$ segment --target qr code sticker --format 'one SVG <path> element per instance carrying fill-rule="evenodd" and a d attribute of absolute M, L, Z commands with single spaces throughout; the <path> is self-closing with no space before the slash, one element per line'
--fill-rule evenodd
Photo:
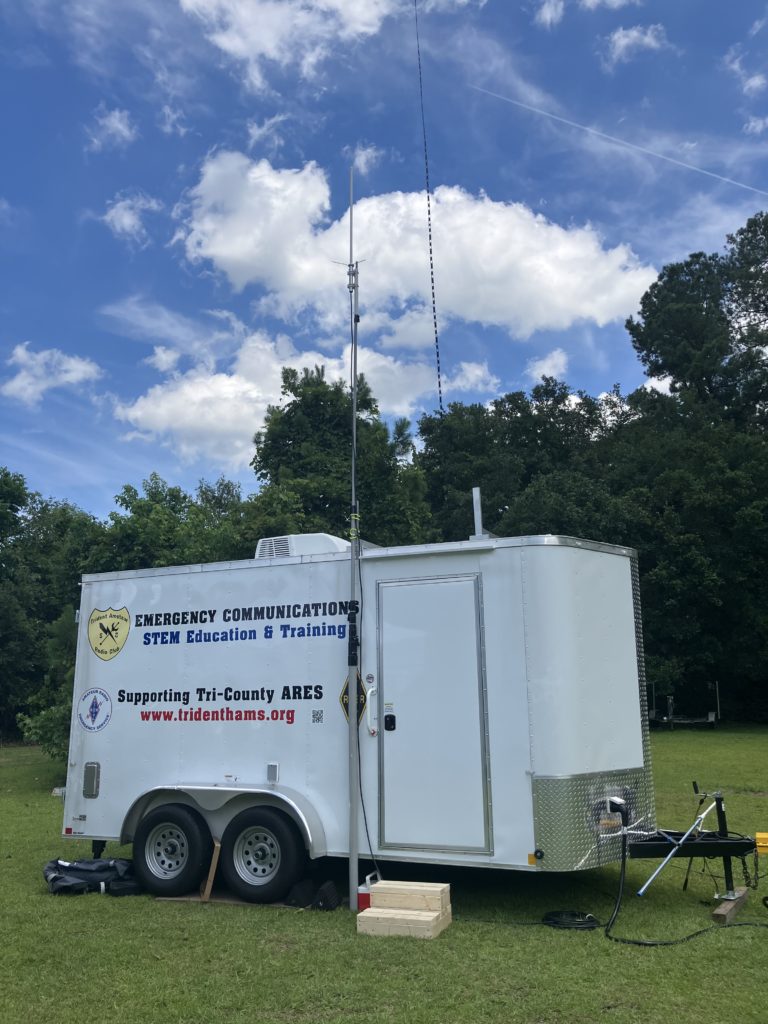
<path fill-rule="evenodd" d="M 312 710 L 312 724 L 322 723 L 323 719 L 323 710 Z"/>

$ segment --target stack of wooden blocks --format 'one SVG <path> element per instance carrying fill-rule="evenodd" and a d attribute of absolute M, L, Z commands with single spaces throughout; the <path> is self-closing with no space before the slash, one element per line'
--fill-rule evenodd
<path fill-rule="evenodd" d="M 357 915 L 357 931 L 364 934 L 426 938 L 433 938 L 442 932 L 451 922 L 450 888 L 449 884 L 384 881 L 379 881 L 370 886 L 370 907 Z"/>

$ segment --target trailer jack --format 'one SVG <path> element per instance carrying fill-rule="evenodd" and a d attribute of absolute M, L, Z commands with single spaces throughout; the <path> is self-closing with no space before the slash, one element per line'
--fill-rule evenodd
<path fill-rule="evenodd" d="M 621 849 L 619 882 L 613 909 L 607 922 L 603 927 L 605 938 L 620 944 L 650 948 L 675 946 L 692 940 L 720 926 L 768 928 L 768 924 L 760 922 L 741 922 L 734 924 L 730 921 L 746 898 L 747 889 L 734 889 L 731 859 L 738 858 L 744 863 L 746 885 L 756 889 L 758 882 L 757 855 L 768 852 L 768 833 L 757 833 L 755 839 L 728 832 L 722 793 L 712 794 L 713 802 L 703 813 L 699 813 L 692 826 L 685 832 L 657 831 L 649 834 L 641 832 L 629 824 L 630 809 L 626 801 L 617 797 L 609 798 L 605 807 L 610 814 L 618 814 L 621 819 L 620 835 Z M 715 923 L 678 938 L 657 940 L 614 936 L 612 932 L 622 905 L 628 859 L 663 858 L 662 862 L 638 891 L 641 897 L 670 861 L 679 854 L 688 855 L 689 864 L 683 888 L 687 887 L 692 860 L 697 857 L 723 857 L 726 892 L 715 897 L 723 903 L 711 914 Z M 572 911 L 553 911 L 544 916 L 542 924 L 551 927 L 585 930 L 597 928 L 601 924 L 593 915 Z M 712 809 L 717 811 L 718 832 L 706 832 L 700 827 Z M 750 878 L 746 865 L 746 856 L 749 852 L 755 855 L 755 875 Z M 699 811 L 709 796 L 705 793 L 700 795 Z M 768 896 L 762 902 L 768 909 Z M 698 786 L 694 782 L 694 791 L 699 795 Z"/>
<path fill-rule="evenodd" d="M 642 897 L 654 881 L 674 858 L 681 856 L 690 859 L 683 888 L 687 888 L 693 858 L 723 858 L 724 891 L 714 895 L 722 904 L 713 914 L 713 918 L 721 923 L 727 923 L 746 899 L 747 887 L 734 887 L 732 860 L 740 858 L 746 866 L 746 857 L 751 854 L 757 856 L 758 839 L 730 833 L 728 828 L 723 795 L 719 792 L 712 793 L 712 801 L 704 811 L 700 810 L 710 794 L 700 793 L 698 785 L 693 782 L 694 792 L 700 796 L 697 818 L 686 832 L 679 832 L 659 829 L 654 833 L 631 839 L 628 845 L 630 859 L 664 858 L 636 894 Z M 717 819 L 717 831 L 702 830 L 703 822 L 714 809 Z M 757 871 L 755 871 L 753 888 L 757 886 Z M 745 869 L 745 881 L 749 877 Z"/>

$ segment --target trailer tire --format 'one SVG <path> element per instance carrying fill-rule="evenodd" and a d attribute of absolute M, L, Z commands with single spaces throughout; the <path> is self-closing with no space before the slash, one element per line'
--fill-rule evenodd
<path fill-rule="evenodd" d="M 140 820 L 133 840 L 134 870 L 146 890 L 157 896 L 181 896 L 197 888 L 210 868 L 213 845 L 207 826 L 197 813 L 182 805 L 170 804 L 155 808 Z"/>
<path fill-rule="evenodd" d="M 225 881 L 229 889 L 243 900 L 255 903 L 271 903 L 283 898 L 299 878 L 305 865 L 306 854 L 303 842 L 294 823 L 280 812 L 269 807 L 253 807 L 241 812 L 231 821 L 222 838 L 220 867 Z"/>

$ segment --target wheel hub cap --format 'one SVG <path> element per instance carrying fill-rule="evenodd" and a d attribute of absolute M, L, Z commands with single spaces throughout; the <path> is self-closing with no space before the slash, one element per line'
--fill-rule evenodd
<path fill-rule="evenodd" d="M 235 843 L 233 853 L 234 864 L 238 874 L 243 880 L 252 885 L 263 885 L 270 881 L 280 868 L 281 854 L 280 846 L 272 832 L 265 828 L 249 828 L 242 832 Z"/>
<path fill-rule="evenodd" d="M 162 823 L 153 829 L 148 836 L 145 845 L 146 863 L 150 870 L 157 878 L 164 879 L 175 878 L 183 871 L 188 859 L 188 848 L 186 836 L 179 827 L 170 823 Z"/>

